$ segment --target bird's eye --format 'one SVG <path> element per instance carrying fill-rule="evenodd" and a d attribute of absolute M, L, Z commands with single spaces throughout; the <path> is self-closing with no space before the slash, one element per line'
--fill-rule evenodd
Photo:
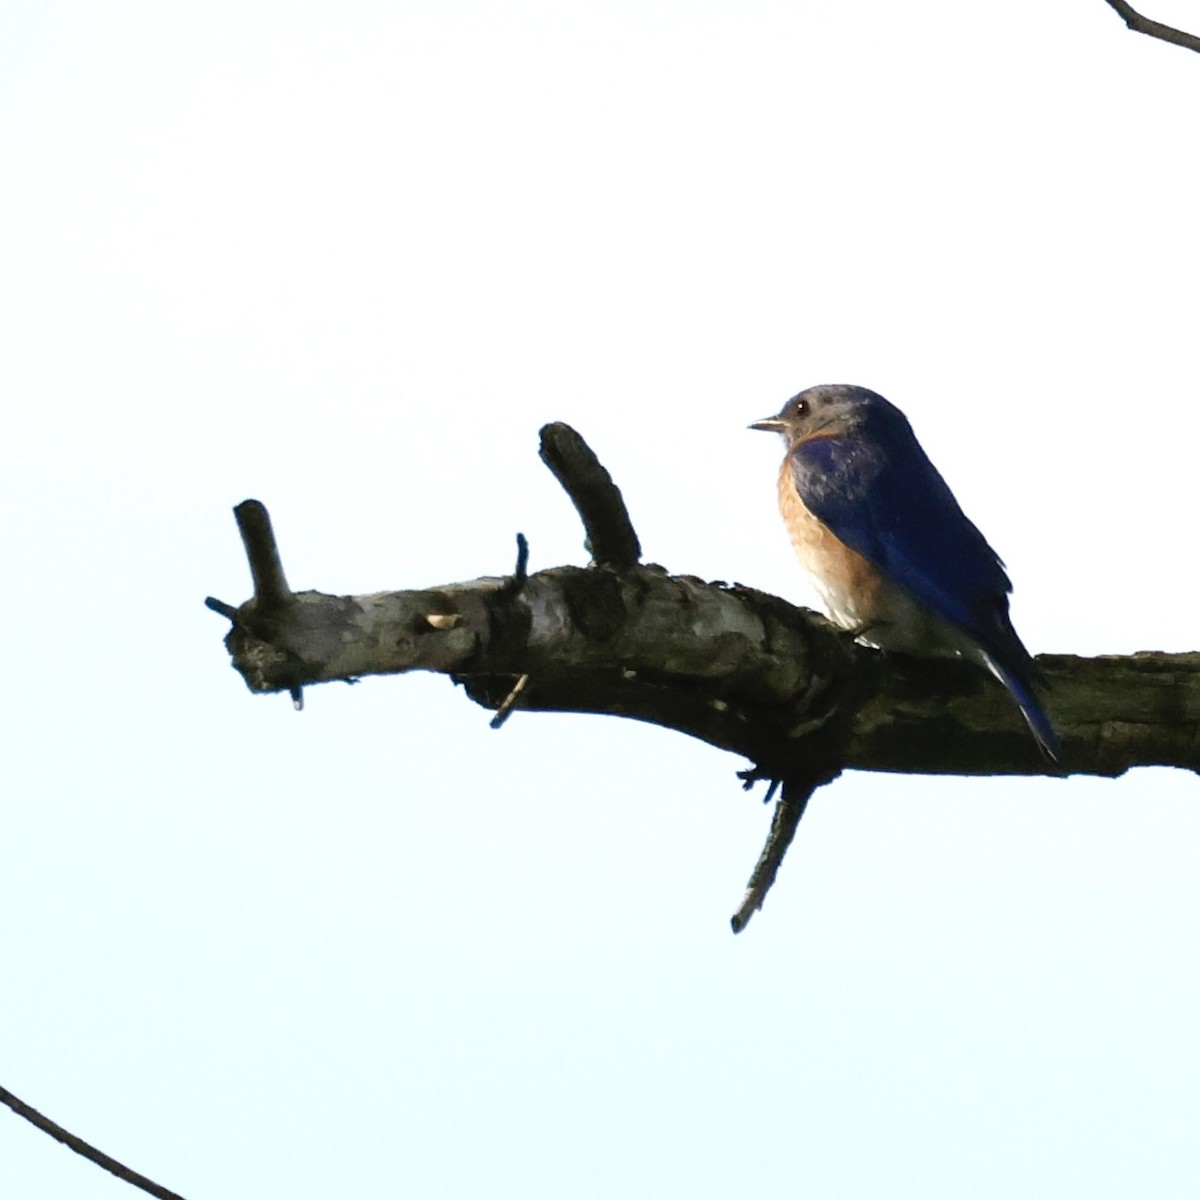
<path fill-rule="evenodd" d="M 806 415 L 809 411 L 809 401 L 798 397 L 793 400 L 794 414 L 799 417 Z"/>

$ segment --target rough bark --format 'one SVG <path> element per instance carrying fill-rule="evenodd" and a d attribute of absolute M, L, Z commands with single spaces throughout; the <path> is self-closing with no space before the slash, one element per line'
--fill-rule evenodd
<path fill-rule="evenodd" d="M 848 768 L 934 774 L 1057 774 L 1041 755 L 1006 691 L 989 675 L 973 665 L 884 654 L 855 644 L 818 615 L 751 588 L 670 575 L 660 567 L 638 566 L 619 572 L 604 568 L 559 567 L 524 578 L 484 578 L 432 589 L 357 596 L 296 593 L 284 607 L 259 616 L 253 601 L 237 610 L 226 642 L 235 666 L 253 692 L 291 691 L 315 683 L 418 670 L 446 673 L 482 706 L 496 711 L 523 675 L 529 679 L 515 705 L 519 710 L 589 712 L 651 721 L 749 758 L 770 778 L 790 778 L 819 747 Z M 1144 653 L 1132 656 L 1041 655 L 1037 662 L 1048 679 L 1047 708 L 1064 745 L 1063 772 L 1115 776 L 1135 766 L 1176 766 L 1200 771 L 1200 654 Z"/>
<path fill-rule="evenodd" d="M 234 509 L 254 578 L 255 597 L 238 607 L 210 598 L 207 605 L 233 622 L 226 643 L 235 666 L 253 692 L 289 692 L 298 708 L 305 685 L 423 669 L 448 674 L 477 703 L 493 711 L 497 728 L 514 710 L 588 712 L 650 721 L 746 757 L 754 765 L 740 773 L 746 787 L 763 780 L 779 798 L 770 836 L 731 924 L 738 932 L 764 900 L 813 791 L 849 768 L 885 772 L 983 774 L 1119 775 L 1134 766 L 1177 766 L 1200 772 L 1200 654 L 1147 653 L 1122 657 L 1041 656 L 1037 661 L 1049 684 L 1047 709 L 1064 747 L 1060 764 L 1044 759 L 1007 692 L 987 672 L 966 663 L 908 658 L 864 648 L 816 614 L 744 585 L 708 582 L 639 563 L 640 546 L 619 491 L 578 434 L 560 424 L 542 430 L 542 455 L 579 510 L 594 560 L 588 568 L 565 566 L 527 575 L 528 546 L 520 533 L 514 574 L 420 590 L 344 596 L 289 591 L 266 509 L 250 500 Z"/>

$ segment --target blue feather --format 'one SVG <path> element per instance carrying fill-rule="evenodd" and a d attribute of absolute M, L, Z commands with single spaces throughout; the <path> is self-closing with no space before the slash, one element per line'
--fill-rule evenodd
<path fill-rule="evenodd" d="M 1032 688 L 1038 670 L 1012 627 L 1007 608 L 1011 584 L 1000 558 L 961 509 L 950 490 L 917 441 L 904 415 L 884 400 L 871 408 L 860 427 L 848 435 L 818 433 L 794 444 L 789 458 L 796 488 L 805 505 L 838 538 L 976 643 L 1018 704 L 1040 744 L 1053 759 L 1059 757 L 1059 742 Z"/>

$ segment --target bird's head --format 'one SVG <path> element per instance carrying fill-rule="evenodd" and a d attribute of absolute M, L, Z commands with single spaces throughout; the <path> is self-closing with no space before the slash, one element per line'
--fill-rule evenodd
<path fill-rule="evenodd" d="M 779 433 L 790 446 L 813 437 L 838 436 L 863 436 L 874 427 L 904 419 L 897 409 L 877 393 L 854 385 L 832 384 L 811 387 L 792 397 L 776 416 L 754 422 L 748 428 Z"/>

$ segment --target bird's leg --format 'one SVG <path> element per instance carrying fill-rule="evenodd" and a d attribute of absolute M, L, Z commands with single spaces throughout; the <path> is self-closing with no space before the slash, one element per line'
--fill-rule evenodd
<path fill-rule="evenodd" d="M 764 781 L 768 783 L 767 791 L 763 799 L 764 804 L 770 803 L 782 781 L 768 769 L 757 764 L 753 767 L 737 772 L 737 776 L 742 782 L 743 790 L 750 791 L 756 783 Z"/>
<path fill-rule="evenodd" d="M 890 623 L 885 620 L 877 618 L 862 622 L 844 629 L 843 633 L 851 642 L 866 641 L 868 634 L 873 630 L 884 628 Z"/>

